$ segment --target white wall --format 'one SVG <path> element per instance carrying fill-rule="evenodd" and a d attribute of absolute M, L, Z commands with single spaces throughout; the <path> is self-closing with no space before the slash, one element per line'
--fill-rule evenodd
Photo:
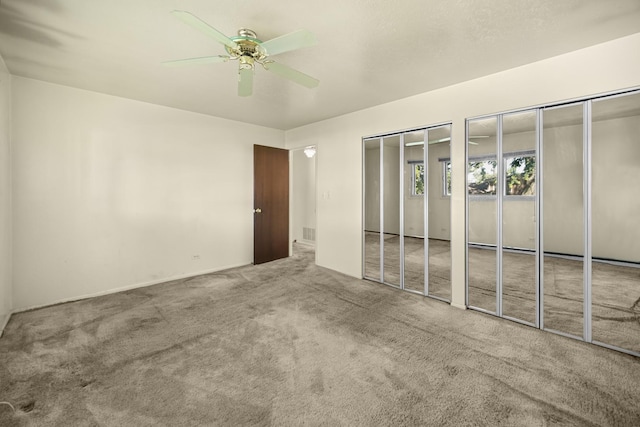
<path fill-rule="evenodd" d="M 625 88 L 640 86 L 640 33 L 627 37 L 474 80 L 287 131 L 286 140 L 288 149 L 313 144 L 319 145 L 318 170 L 318 235 L 316 260 L 319 265 L 359 277 L 362 273 L 362 162 L 361 137 L 432 124 L 452 121 L 452 140 L 453 194 L 451 199 L 452 229 L 452 305 L 464 308 L 465 300 L 465 161 L 464 122 L 465 118 L 568 99 Z"/>
<path fill-rule="evenodd" d="M 11 77 L 2 58 L 0 56 L 0 336 L 12 310 L 12 280 L 11 237 L 12 224 L 11 207 L 11 145 L 10 141 L 11 131 Z"/>
<path fill-rule="evenodd" d="M 253 218 L 252 147 L 254 143 L 283 147 L 285 134 L 280 131 L 13 76 L 13 193 L 14 307 L 20 309 L 180 277 L 251 263 L 253 256 Z"/>
<path fill-rule="evenodd" d="M 316 157 L 308 158 L 302 149 L 292 151 L 291 158 L 292 163 L 291 170 L 291 226 L 291 240 L 301 241 L 309 243 L 315 242 L 303 238 L 303 227 L 315 229 L 316 225 L 316 213 L 315 209 L 316 197 Z"/>

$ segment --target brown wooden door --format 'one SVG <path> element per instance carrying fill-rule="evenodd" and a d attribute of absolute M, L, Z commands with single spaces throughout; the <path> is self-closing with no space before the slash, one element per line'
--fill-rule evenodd
<path fill-rule="evenodd" d="M 287 150 L 257 145 L 254 145 L 254 265 L 282 258 L 289 257 L 289 154 Z"/>

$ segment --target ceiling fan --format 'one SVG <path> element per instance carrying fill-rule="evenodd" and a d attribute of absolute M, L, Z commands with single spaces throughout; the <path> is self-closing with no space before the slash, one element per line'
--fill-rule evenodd
<path fill-rule="evenodd" d="M 269 57 L 316 44 L 315 36 L 307 30 L 301 30 L 280 36 L 264 42 L 259 39 L 254 31 L 244 28 L 240 29 L 237 36 L 228 37 L 188 11 L 174 10 L 172 14 L 187 24 L 209 36 L 224 45 L 227 55 L 219 55 L 182 59 L 163 62 L 164 65 L 171 66 L 195 64 L 220 63 L 235 60 L 239 60 L 238 96 L 248 96 L 252 95 L 255 64 L 260 64 L 264 69 L 308 88 L 314 88 L 318 86 L 319 80 L 283 64 L 274 61 Z"/>

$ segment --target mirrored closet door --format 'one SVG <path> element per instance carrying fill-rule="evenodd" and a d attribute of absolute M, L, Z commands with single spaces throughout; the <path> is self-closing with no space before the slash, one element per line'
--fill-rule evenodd
<path fill-rule="evenodd" d="M 542 290 L 542 318 L 541 327 L 582 339 L 584 330 L 584 285 L 585 281 L 584 266 L 585 227 L 584 216 L 585 201 L 584 196 L 585 173 L 584 162 L 584 107 L 582 103 L 543 109 L 543 135 L 541 147 L 542 156 L 540 160 L 542 171 L 541 202 L 543 206 L 542 213 L 542 273 L 541 278 Z"/>
<path fill-rule="evenodd" d="M 537 186 L 536 149 L 538 116 L 536 111 L 526 111 L 469 120 L 467 124 L 467 157 L 468 237 L 468 305 L 473 308 L 529 324 L 535 325 L 537 320 L 537 239 L 536 218 L 537 214 L 536 191 Z"/>
<path fill-rule="evenodd" d="M 428 129 L 428 145 L 426 162 L 429 166 L 426 171 L 428 188 L 426 201 L 428 238 L 426 242 L 428 255 L 428 282 L 428 295 L 435 298 L 450 301 L 451 297 L 451 250 L 450 243 L 451 239 L 450 229 L 451 169 L 450 152 L 451 126 L 447 125 Z"/>
<path fill-rule="evenodd" d="M 630 350 L 640 356 L 640 156 L 640 92 L 599 99 L 592 102 L 591 115 L 591 257 L 591 274 L 592 340 L 603 345 Z"/>
<path fill-rule="evenodd" d="M 640 356 L 640 200 L 638 186 L 640 171 L 640 90 L 570 103 L 476 118 L 467 120 L 467 306 L 472 308 L 560 334 Z"/>
<path fill-rule="evenodd" d="M 363 176 L 363 217 L 363 276 L 367 279 L 378 281 L 394 287 L 448 301 L 451 295 L 450 208 L 451 180 L 450 150 L 451 128 L 448 124 L 364 139 L 363 144 L 364 171 Z"/>
<path fill-rule="evenodd" d="M 381 151 L 381 145 L 382 139 L 372 139 L 364 141 L 363 148 L 363 163 L 364 174 L 363 179 L 367 184 L 366 191 L 363 192 L 364 196 L 363 207 L 366 214 L 364 218 L 363 261 L 363 275 L 374 280 L 380 281 L 382 277 L 382 266 L 381 245 L 382 237 L 380 225 L 381 221 L 381 200 L 382 196 L 381 179 L 381 164 L 382 160 Z"/>
<path fill-rule="evenodd" d="M 498 138 L 498 121 L 496 117 L 491 117 L 468 121 L 467 125 L 468 145 L 467 154 L 468 158 L 467 181 L 468 202 L 467 225 L 468 232 L 467 265 L 468 284 L 467 291 L 467 300 L 469 306 L 492 313 L 497 313 L 497 227 L 497 188 L 498 164 L 497 160 Z"/>
<path fill-rule="evenodd" d="M 398 287 L 402 286 L 401 263 L 402 259 L 401 246 L 401 223 L 400 216 L 401 212 L 400 175 L 401 145 L 401 135 L 393 135 L 382 138 L 382 170 L 381 179 L 383 189 L 382 196 L 382 236 L 383 272 L 383 282 Z"/>
<path fill-rule="evenodd" d="M 501 310 L 504 317 L 516 319 L 531 325 L 536 325 L 537 309 L 537 232 L 536 171 L 537 111 L 525 111 L 502 115 L 502 180 L 500 190 L 502 264 L 501 290 L 502 294 Z"/>
<path fill-rule="evenodd" d="M 424 162 L 425 152 L 424 148 L 425 130 L 419 130 L 408 134 L 403 135 L 404 160 L 403 165 L 403 181 L 404 204 L 403 208 L 404 230 L 404 289 L 424 294 L 425 288 L 425 254 L 426 244 L 424 239 L 425 204 L 425 186 L 426 182 Z"/>

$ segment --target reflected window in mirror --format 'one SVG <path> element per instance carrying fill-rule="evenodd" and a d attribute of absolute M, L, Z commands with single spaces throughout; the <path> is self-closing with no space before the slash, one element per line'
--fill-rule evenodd
<path fill-rule="evenodd" d="M 442 195 L 446 197 L 451 197 L 451 162 L 448 160 L 442 162 L 442 181 L 443 183 L 442 188 L 443 190 Z"/>
<path fill-rule="evenodd" d="M 470 161 L 468 165 L 468 173 L 467 177 L 468 181 L 468 191 L 469 195 L 474 195 L 485 196 L 489 195 L 496 196 L 497 180 L 497 163 L 494 157 L 493 159 Z"/>
<path fill-rule="evenodd" d="M 412 172 L 412 182 L 411 189 L 412 187 L 411 196 L 421 196 L 425 194 L 425 172 L 424 163 L 420 162 L 408 162 L 411 164 Z"/>
<path fill-rule="evenodd" d="M 535 196 L 536 159 L 534 154 L 526 155 L 519 155 L 509 155 L 505 156 L 505 191 L 507 196 Z"/>

